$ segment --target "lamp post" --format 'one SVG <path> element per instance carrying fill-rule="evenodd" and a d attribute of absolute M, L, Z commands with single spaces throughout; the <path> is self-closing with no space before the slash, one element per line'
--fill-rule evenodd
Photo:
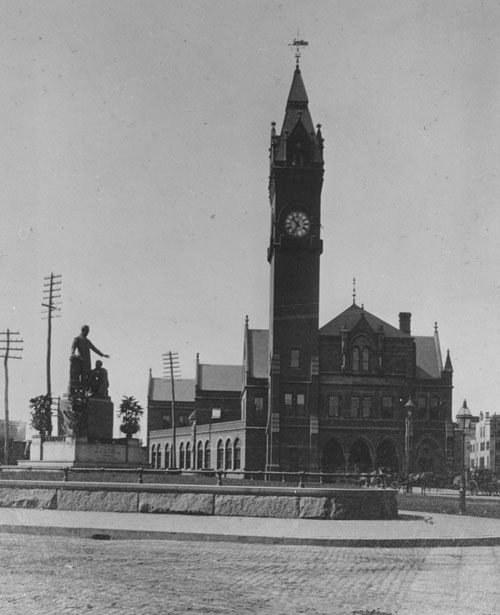
<path fill-rule="evenodd" d="M 405 409 L 407 410 L 407 414 L 405 420 L 405 463 L 404 463 L 406 490 L 407 494 L 410 490 L 410 485 L 409 480 L 411 456 L 411 438 L 413 434 L 413 412 L 415 408 L 414 404 L 410 398 L 405 405 Z"/>
<path fill-rule="evenodd" d="M 463 405 L 456 417 L 457 422 L 462 431 L 462 459 L 461 478 L 459 496 L 459 510 L 460 514 L 465 514 L 466 500 L 466 474 L 467 470 L 465 462 L 465 437 L 470 427 L 472 416 L 470 410 L 468 409 L 466 400 L 464 400 Z"/>

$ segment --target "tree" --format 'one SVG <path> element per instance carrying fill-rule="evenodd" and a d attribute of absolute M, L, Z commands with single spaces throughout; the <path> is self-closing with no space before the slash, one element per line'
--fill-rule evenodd
<path fill-rule="evenodd" d="M 142 407 L 136 399 L 132 396 L 123 396 L 117 415 L 121 419 L 122 423 L 120 426 L 120 430 L 126 435 L 127 439 L 139 431 L 140 425 L 140 419 L 144 412 Z"/>
<path fill-rule="evenodd" d="M 43 436 L 52 434 L 51 405 L 51 396 L 46 394 L 47 395 L 40 395 L 31 399 L 30 398 L 31 418 L 31 426 Z"/>

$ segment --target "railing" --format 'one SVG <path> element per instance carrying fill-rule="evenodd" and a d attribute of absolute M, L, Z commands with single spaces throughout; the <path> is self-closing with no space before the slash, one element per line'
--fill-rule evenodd
<path fill-rule="evenodd" d="M 67 482 L 70 478 L 71 473 L 97 473 L 102 474 L 109 473 L 128 474 L 135 475 L 138 483 L 143 483 L 145 475 L 158 476 L 187 476 L 215 478 L 219 486 L 223 485 L 223 480 L 242 479 L 254 481 L 290 483 L 298 484 L 299 489 L 307 485 L 312 487 L 316 486 L 333 485 L 340 487 L 368 487 L 385 489 L 390 475 L 382 473 L 319 473 L 300 471 L 296 472 L 274 471 L 217 470 L 213 469 L 205 470 L 156 469 L 141 466 L 134 468 L 80 468 L 68 467 L 40 469 L 26 468 L 17 468 L 11 467 L 0 467 L 0 479 L 2 472 L 62 473 L 63 481 Z"/>

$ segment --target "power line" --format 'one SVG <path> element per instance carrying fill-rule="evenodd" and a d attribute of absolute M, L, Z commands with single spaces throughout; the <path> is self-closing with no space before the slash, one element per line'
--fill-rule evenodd
<path fill-rule="evenodd" d="M 44 279 L 42 306 L 46 311 L 43 312 L 44 317 L 46 317 L 48 322 L 47 347 L 46 372 L 47 380 L 47 395 L 52 397 L 51 390 L 51 347 L 52 325 L 52 318 L 61 316 L 56 313 L 61 311 L 61 301 L 57 301 L 61 296 L 61 275 L 52 273 Z"/>
<path fill-rule="evenodd" d="M 172 436 L 171 459 L 170 465 L 174 470 L 176 467 L 176 433 L 175 410 L 175 380 L 181 377 L 178 353 L 174 352 L 169 352 L 162 355 L 163 356 L 164 378 L 167 371 L 171 384 L 171 389 L 172 395 L 171 406 Z"/>
<path fill-rule="evenodd" d="M 9 359 L 19 359 L 23 358 L 19 354 L 24 349 L 18 345 L 23 343 L 23 340 L 14 336 L 19 336 L 19 332 L 13 332 L 8 329 L 4 332 L 0 332 L 0 357 L 3 357 L 4 361 L 5 389 L 5 429 L 4 452 L 4 464 L 9 465 L 9 398 L 8 394 L 9 388 L 9 382 L 8 363 Z"/>

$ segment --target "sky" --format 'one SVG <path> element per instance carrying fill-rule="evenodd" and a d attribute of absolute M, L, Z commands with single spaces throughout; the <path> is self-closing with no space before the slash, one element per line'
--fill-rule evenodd
<path fill-rule="evenodd" d="M 454 370 L 454 414 L 466 397 L 472 413 L 497 411 L 500 334 L 500 256 L 498 200 L 500 193 L 500 4 L 494 0 L 382 0 L 316 1 L 160 0 L 12 0 L 3 4 L 1 21 L 0 174 L 3 213 L 0 228 L 0 331 L 16 331 L 23 340 L 22 359 L 8 361 L 10 419 L 29 421 L 29 398 L 46 392 L 47 323 L 41 309 L 44 278 L 52 273 L 61 275 L 61 317 L 53 320 L 51 372 L 53 395 L 67 392 L 71 343 L 84 323 L 90 326 L 89 340 L 112 358 L 104 360 L 116 409 L 124 395 L 133 395 L 146 408 L 149 371 L 163 377 L 163 353 L 178 352 L 183 378 L 193 378 L 197 352 L 202 363 L 241 364 L 245 315 L 253 328 L 268 328 L 269 270 L 266 253 L 269 238 L 268 155 L 271 121 L 281 125 L 295 66 L 293 38 L 309 41 L 299 60 L 313 121 L 323 126 L 325 169 L 322 212 L 324 250 L 321 265 L 320 324 L 324 324 L 352 304 L 352 278 L 356 278 L 356 303 L 396 327 L 400 311 L 412 312 L 412 333 L 431 336 L 437 321 L 443 357 L 449 348 Z M 0 376 L 3 409 L 5 380 Z"/>

